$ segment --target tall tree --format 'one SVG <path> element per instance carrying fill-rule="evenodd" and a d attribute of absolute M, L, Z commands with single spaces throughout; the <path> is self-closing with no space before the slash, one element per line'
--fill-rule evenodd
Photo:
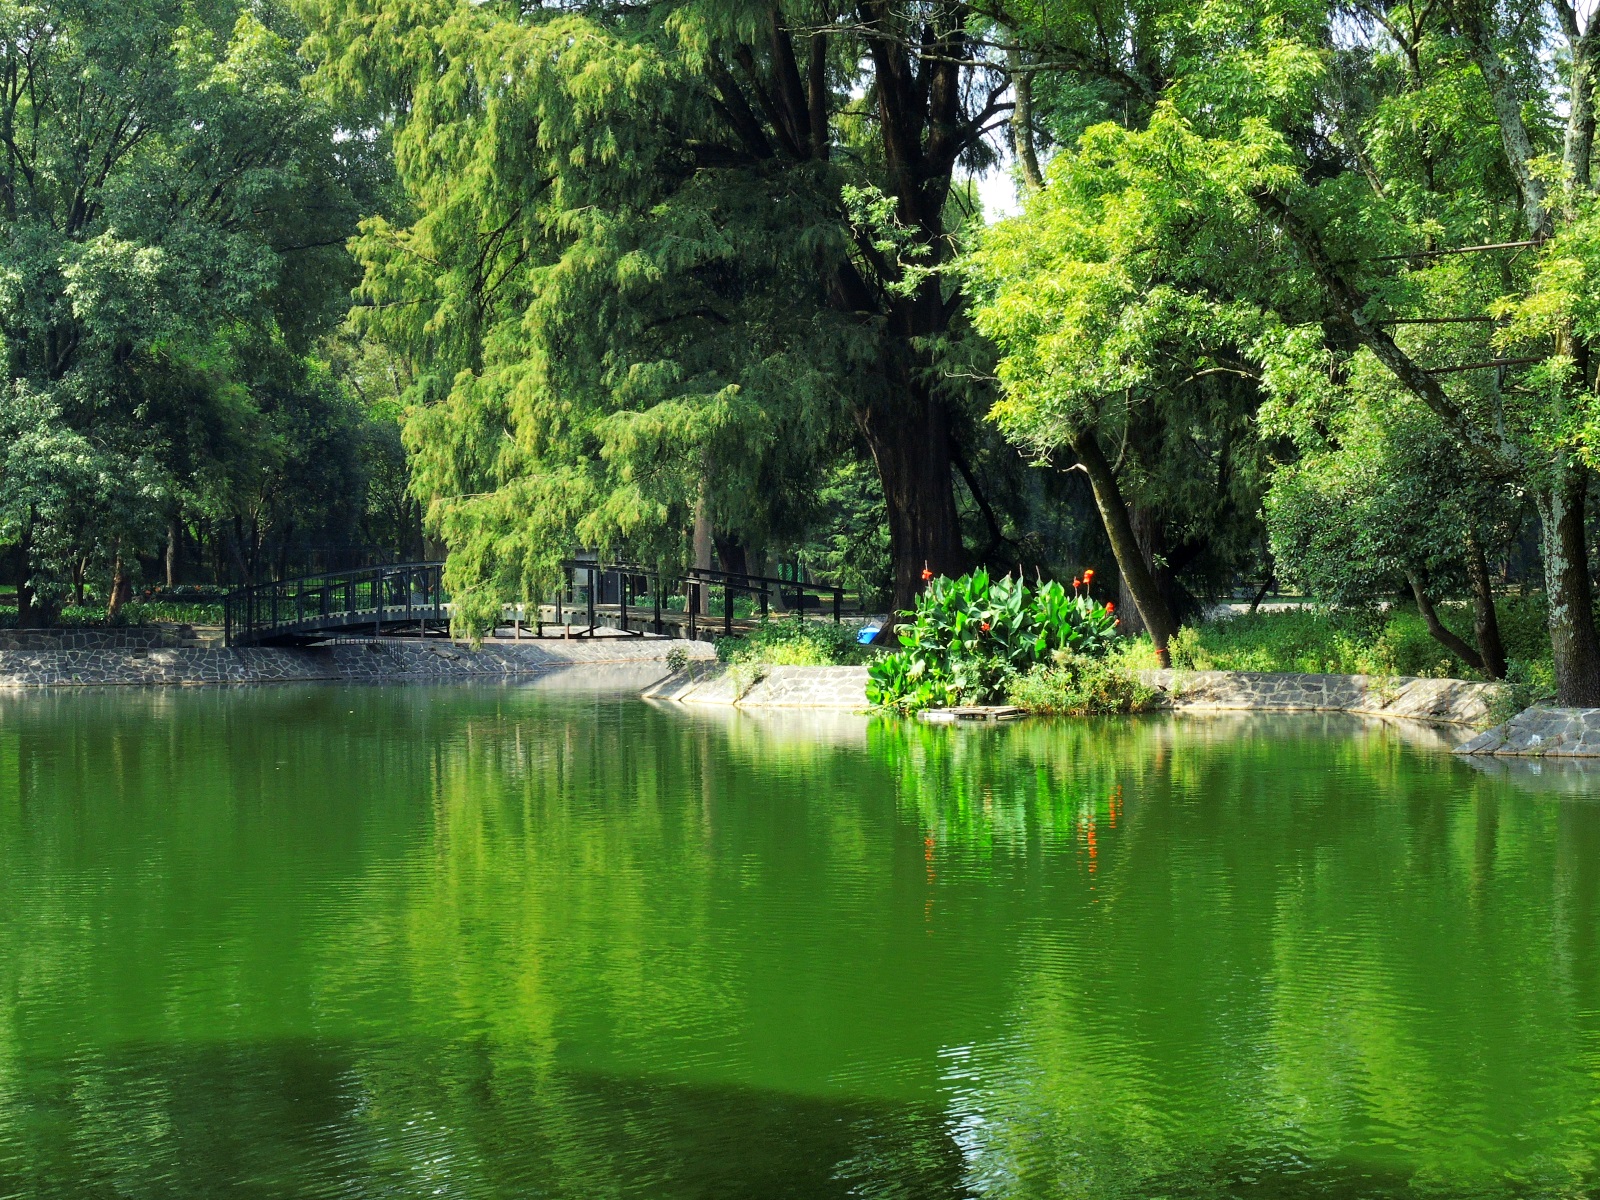
<path fill-rule="evenodd" d="M 451 577 L 468 613 L 484 620 L 498 597 L 536 585 L 571 542 L 677 553 L 703 483 L 714 520 L 727 529 L 765 520 L 757 479 L 822 475 L 830 453 L 852 431 L 871 453 L 886 504 L 897 603 L 907 605 L 925 570 L 955 571 L 965 563 L 952 480 L 952 396 L 933 367 L 940 342 L 963 332 L 962 297 L 944 273 L 970 200 L 954 183 L 958 170 L 989 161 L 989 139 L 1006 121 L 1004 58 L 971 39 L 971 10 L 955 0 L 866 0 L 843 9 L 814 1 L 669 0 L 630 7 L 591 2 L 551 9 L 449 0 L 319 0 L 305 6 L 325 80 L 365 99 L 394 142 L 413 217 L 406 225 L 370 221 L 359 244 L 364 328 L 433 366 L 410 395 L 422 408 L 408 431 L 433 521 L 451 544 Z"/>
<path fill-rule="evenodd" d="M 1213 53 L 1181 59 L 1142 130 L 1093 129 L 1058 171 L 1103 175 L 1061 200 L 1094 235 L 1079 264 L 1058 271 L 1090 304 L 1112 298 L 1110 279 L 1144 310 L 1175 292 L 1204 326 L 1223 334 L 1249 312 L 1263 322 L 1245 349 L 1271 392 L 1290 402 L 1367 357 L 1415 399 L 1485 478 L 1514 480 L 1539 510 L 1558 694 L 1565 704 L 1600 704 L 1600 653 L 1592 613 L 1584 521 L 1586 431 L 1593 426 L 1595 374 L 1583 297 L 1587 293 L 1593 32 L 1564 6 L 1363 4 L 1340 14 L 1315 4 L 1197 5 L 1192 28 L 1213 39 Z M 1042 377 L 1026 356 L 1060 341 L 1032 333 L 1010 356 L 1013 370 Z"/>

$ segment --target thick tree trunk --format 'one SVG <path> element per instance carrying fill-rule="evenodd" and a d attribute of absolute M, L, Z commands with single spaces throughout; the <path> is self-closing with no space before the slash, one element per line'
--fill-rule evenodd
<path fill-rule="evenodd" d="M 702 479 L 694 508 L 694 521 L 692 537 L 693 566 L 703 570 L 712 569 L 714 542 L 706 484 Z M 693 590 L 698 599 L 697 610 L 700 615 L 710 615 L 710 601 L 709 588 L 700 584 Z"/>
<path fill-rule="evenodd" d="M 1478 652 L 1441 622 L 1418 572 L 1409 572 L 1408 581 L 1419 610 L 1431 635 L 1475 671 L 1485 673 L 1485 666 Z"/>
<path fill-rule="evenodd" d="M 1121 575 L 1128 587 L 1146 629 L 1150 634 L 1162 666 L 1170 666 L 1169 642 L 1176 631 L 1172 616 L 1140 547 L 1113 471 L 1093 432 L 1089 429 L 1074 437 L 1070 444 L 1087 474 Z"/>
<path fill-rule="evenodd" d="M 1143 561 L 1150 572 L 1158 594 L 1166 601 L 1168 594 L 1159 573 L 1154 566 L 1154 551 L 1157 534 L 1156 522 L 1153 512 L 1144 506 L 1135 503 L 1127 505 L 1129 521 Z M 1128 578 L 1124 574 L 1119 581 L 1118 607 L 1121 613 L 1122 631 L 1129 636 L 1136 636 L 1148 632 Z M 1167 613 L 1173 613 L 1169 601 Z M 1176 618 L 1172 623 L 1176 629 Z"/>
<path fill-rule="evenodd" d="M 1588 573 L 1584 515 L 1586 477 L 1580 469 L 1563 463 L 1554 470 L 1554 480 L 1537 489 L 1534 497 L 1542 525 L 1542 551 L 1558 704 L 1571 707 L 1600 707 L 1600 645 L 1592 610 L 1592 590 Z"/>
<path fill-rule="evenodd" d="M 18 608 L 18 626 L 22 628 L 32 627 L 38 619 L 38 608 L 35 591 L 31 579 L 32 566 L 31 559 L 31 521 L 24 525 L 15 551 L 16 585 Z"/>
<path fill-rule="evenodd" d="M 1484 673 L 1492 678 L 1503 679 L 1506 674 L 1506 661 L 1503 643 L 1499 629 L 1488 562 L 1483 546 L 1476 533 L 1469 528 L 1467 533 L 1468 571 L 1472 586 L 1475 638 Z"/>
<path fill-rule="evenodd" d="M 954 493 L 948 419 L 943 404 L 920 383 L 910 383 L 894 405 L 880 402 L 858 414 L 858 421 L 875 460 L 886 502 L 894 576 L 893 611 L 910 610 L 924 586 L 923 571 L 955 577 L 967 569 Z"/>

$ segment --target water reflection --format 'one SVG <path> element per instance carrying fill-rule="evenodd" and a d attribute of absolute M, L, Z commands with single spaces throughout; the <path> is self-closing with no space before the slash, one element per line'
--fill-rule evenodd
<path fill-rule="evenodd" d="M 1569 1195 L 1596 1186 L 1598 786 L 1538 794 L 1453 759 L 1417 728 L 1330 717 L 1141 719 L 965 729 L 790 713 L 758 719 L 651 706 L 596 691 L 328 688 L 220 692 L 94 692 L 0 698 L 0 1195 L 894 1196 Z"/>

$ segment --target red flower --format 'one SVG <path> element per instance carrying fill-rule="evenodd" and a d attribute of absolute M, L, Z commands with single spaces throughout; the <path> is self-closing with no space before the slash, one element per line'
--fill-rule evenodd
<path fill-rule="evenodd" d="M 1084 583 L 1087 585 L 1091 583 L 1095 573 L 1093 569 L 1086 569 L 1083 575 Z"/>
<path fill-rule="evenodd" d="M 925 567 L 921 573 L 921 577 L 924 582 L 930 581 L 933 577 L 933 572 L 929 569 Z"/>
<path fill-rule="evenodd" d="M 982 622 L 980 626 L 981 631 L 985 633 L 989 632 L 991 628 L 990 622 Z"/>
<path fill-rule="evenodd" d="M 1076 577 L 1074 577 L 1073 584 L 1074 590 L 1077 590 L 1082 584 L 1082 580 Z"/>
<path fill-rule="evenodd" d="M 1113 612 L 1115 607 L 1113 602 L 1107 601 L 1105 605 L 1105 610 L 1108 614 Z"/>

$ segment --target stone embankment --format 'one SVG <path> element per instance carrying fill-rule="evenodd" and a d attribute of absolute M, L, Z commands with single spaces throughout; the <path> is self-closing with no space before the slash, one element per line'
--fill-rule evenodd
<path fill-rule="evenodd" d="M 1140 672 L 1141 680 L 1163 692 L 1165 706 L 1180 711 L 1334 711 L 1407 718 L 1478 727 L 1488 723 L 1491 704 L 1504 685 L 1449 679 L 1287 673 L 1165 670 Z"/>
<path fill-rule="evenodd" d="M 698 664 L 671 676 L 645 691 L 645 697 L 694 705 L 752 708 L 798 708 L 855 711 L 867 708 L 865 692 L 867 673 L 865 666 L 806 667 L 798 666 L 744 667 L 717 663 L 702 666 Z"/>
<path fill-rule="evenodd" d="M 1536 706 L 1525 710 L 1508 722 L 1488 730 L 1458 747 L 1456 752 L 1463 755 L 1504 757 L 1565 759 L 1600 758 L 1600 708 L 1563 708 Z"/>
<path fill-rule="evenodd" d="M 1147 671 L 1140 678 L 1161 693 L 1161 707 L 1176 711 L 1353 712 L 1480 727 L 1488 722 L 1489 706 L 1501 685 L 1437 679 L 1261 673 Z M 646 693 L 647 697 L 695 705 L 752 708 L 799 708 L 857 710 L 867 707 L 865 667 L 730 667 L 718 663 L 671 675 Z"/>
<path fill-rule="evenodd" d="M 571 666 L 663 663 L 675 647 L 694 660 L 713 658 L 712 647 L 702 643 L 661 639 L 603 638 L 568 641 L 555 639 L 489 642 L 477 649 L 440 640 L 385 639 L 305 648 L 227 648 L 172 644 L 156 630 L 85 630 L 50 637 L 28 634 L 0 643 L 0 689 L 81 685 L 184 685 L 307 682 L 317 681 L 402 682 L 492 681 L 534 675 Z"/>

